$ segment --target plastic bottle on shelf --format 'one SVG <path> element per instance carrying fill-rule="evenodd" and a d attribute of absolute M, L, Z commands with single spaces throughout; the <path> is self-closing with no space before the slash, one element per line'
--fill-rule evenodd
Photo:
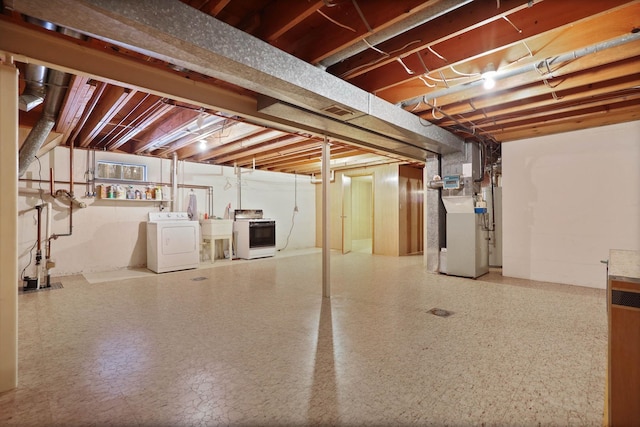
<path fill-rule="evenodd" d="M 163 199 L 162 194 L 162 190 L 160 186 L 157 186 L 155 190 L 155 199 L 157 200 L 161 200 Z"/>

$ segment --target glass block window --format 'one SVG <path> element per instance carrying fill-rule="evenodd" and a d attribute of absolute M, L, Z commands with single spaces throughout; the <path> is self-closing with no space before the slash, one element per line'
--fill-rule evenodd
<path fill-rule="evenodd" d="M 140 165 L 128 164 L 104 161 L 98 161 L 97 164 L 96 178 L 100 179 L 104 179 L 128 181 L 138 181 L 142 182 L 146 181 L 146 165 Z"/>

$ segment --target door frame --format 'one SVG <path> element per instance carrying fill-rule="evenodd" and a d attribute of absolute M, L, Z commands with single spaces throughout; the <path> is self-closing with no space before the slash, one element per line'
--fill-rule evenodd
<path fill-rule="evenodd" d="M 351 179 L 355 178 L 364 177 L 371 177 L 371 207 L 370 205 L 371 215 L 370 227 L 371 235 L 371 255 L 375 254 L 375 172 L 373 171 L 364 172 L 346 173 L 342 176 L 348 177 L 350 181 L 350 197 L 353 197 L 353 193 L 351 183 Z M 348 221 L 353 221 L 353 217 L 352 213 L 353 209 L 353 198 L 350 201 L 351 215 L 351 219 Z M 343 193 L 343 213 L 344 211 L 344 191 Z M 343 231 L 342 239 L 344 243 L 345 235 Z M 343 221 L 344 224 L 344 218 Z"/>

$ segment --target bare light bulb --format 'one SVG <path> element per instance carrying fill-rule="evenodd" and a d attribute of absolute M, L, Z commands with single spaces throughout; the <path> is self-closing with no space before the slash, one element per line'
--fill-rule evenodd
<path fill-rule="evenodd" d="M 494 88 L 496 83 L 494 78 L 495 72 L 496 71 L 492 72 L 486 73 L 483 76 L 484 81 L 483 86 L 486 90 L 490 90 L 490 89 Z"/>
<path fill-rule="evenodd" d="M 484 82 L 483 83 L 483 87 L 487 90 L 489 90 L 495 87 L 495 77 L 497 73 L 493 64 L 494 63 L 489 63 L 484 71 L 481 76 Z"/>

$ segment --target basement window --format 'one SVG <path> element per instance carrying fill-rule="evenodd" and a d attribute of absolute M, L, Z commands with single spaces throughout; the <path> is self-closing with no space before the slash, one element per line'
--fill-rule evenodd
<path fill-rule="evenodd" d="M 97 164 L 96 178 L 99 179 L 118 180 L 123 181 L 134 181 L 145 182 L 147 173 L 146 165 L 141 165 L 102 161 L 98 161 Z"/>

